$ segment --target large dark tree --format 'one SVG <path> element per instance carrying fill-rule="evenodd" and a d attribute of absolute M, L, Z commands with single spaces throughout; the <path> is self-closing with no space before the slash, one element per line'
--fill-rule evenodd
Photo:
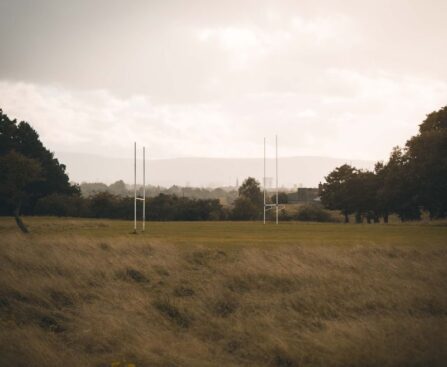
<path fill-rule="evenodd" d="M 391 208 L 390 204 L 385 195 L 386 193 L 384 190 L 385 180 L 387 177 L 388 172 L 387 168 L 384 163 L 380 161 L 375 164 L 375 170 L 374 168 L 376 186 L 375 201 L 375 205 L 376 213 L 378 216 L 383 218 L 384 223 L 388 223 L 389 219 L 389 216 L 391 212 Z"/>
<path fill-rule="evenodd" d="M 387 215 L 390 212 L 397 213 L 402 221 L 420 219 L 421 215 L 419 203 L 419 194 L 417 188 L 417 183 L 413 174 L 410 168 L 409 158 L 405 151 L 398 147 L 394 147 L 388 162 L 378 170 L 379 179 L 381 183 L 377 194 L 379 205 L 385 210 Z"/>
<path fill-rule="evenodd" d="M 407 143 L 408 170 L 411 175 L 417 190 L 419 203 L 430 213 L 431 218 L 438 218 L 447 216 L 447 106 L 438 111 L 430 113 L 420 126 L 419 134 L 411 138 Z"/>
<path fill-rule="evenodd" d="M 6 208 L 13 213 L 17 224 L 24 233 L 28 233 L 28 229 L 21 219 L 20 214 L 22 205 L 29 197 L 29 190 L 31 186 L 42 179 L 41 172 L 41 167 L 38 161 L 34 159 L 28 158 L 21 154 L 14 151 L 12 151 L 0 156 L 0 196 Z"/>
<path fill-rule="evenodd" d="M 17 122 L 17 120 L 11 120 L 0 108 L 0 156 L 7 160 L 8 154 L 14 151 L 22 157 L 31 159 L 39 165 L 40 169 L 39 180 L 31 180 L 22 188 L 21 203 L 21 209 L 26 214 L 32 214 L 35 205 L 38 199 L 54 193 L 66 194 L 68 195 L 80 192 L 77 187 L 70 184 L 69 179 L 65 171 L 65 166 L 58 161 L 54 156 L 54 154 L 44 147 L 36 131 L 26 122 Z M 10 198 L 0 193 L 0 200 L 1 214 L 11 214 L 16 208 L 15 204 L 11 206 Z M 31 165 L 27 165 L 23 164 L 22 166 L 25 170 L 24 174 L 31 171 Z M 8 179 L 8 177 L 3 176 L 2 180 Z"/>
<path fill-rule="evenodd" d="M 346 184 L 349 190 L 348 191 L 349 198 L 351 202 L 352 207 L 355 212 L 356 222 L 360 224 L 365 216 L 369 224 L 373 219 L 376 223 L 379 219 L 377 200 L 377 178 L 374 172 L 359 170 L 353 173 L 352 177 L 348 180 Z"/>
<path fill-rule="evenodd" d="M 345 164 L 332 171 L 329 175 L 325 177 L 326 182 L 320 185 L 320 195 L 323 205 L 329 209 L 336 210 L 340 210 L 344 216 L 346 224 L 349 221 L 349 215 L 355 211 L 355 204 L 352 195 L 353 191 L 352 182 L 353 177 L 357 174 L 357 170 L 349 165 Z"/>

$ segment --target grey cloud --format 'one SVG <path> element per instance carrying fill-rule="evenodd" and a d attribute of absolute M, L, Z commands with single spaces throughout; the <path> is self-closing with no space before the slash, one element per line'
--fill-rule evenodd
<path fill-rule="evenodd" d="M 0 61 L 0 78 L 4 80 L 28 81 L 43 84 L 55 83 L 66 87 L 88 89 L 107 88 L 120 95 L 145 94 L 158 101 L 173 102 L 205 101 L 261 89 L 282 91 L 316 87 L 309 82 L 325 68 L 332 67 L 364 71 L 387 70 L 404 74 L 416 74 L 426 77 L 447 79 L 445 65 L 447 51 L 442 47 L 447 30 L 447 26 L 442 16 L 447 10 L 445 1 L 425 2 L 420 1 L 366 2 L 348 1 L 299 3 L 291 1 L 278 2 L 240 1 L 213 2 L 205 1 L 128 1 L 20 1 L 3 1 L 0 5 L 0 43 L 2 50 Z M 229 28 L 253 30 L 260 37 L 273 36 L 272 42 L 279 42 L 273 35 L 291 31 L 292 38 L 282 46 L 250 60 L 247 67 L 241 70 L 231 70 L 231 60 L 244 54 L 244 47 L 232 52 L 223 51 L 216 39 L 201 43 L 196 34 L 204 29 L 222 29 Z M 334 24 L 334 29 L 329 28 L 325 31 L 333 34 L 333 38 L 321 46 L 312 30 L 318 30 L 322 22 Z M 293 18 L 303 19 L 304 33 L 292 32 Z M 336 26 L 347 27 L 338 35 Z M 212 88 L 213 79 L 221 81 Z M 360 39 L 352 44 L 351 39 Z"/>
<path fill-rule="evenodd" d="M 12 116 L 32 122 L 51 149 L 122 157 L 129 154 L 129 142 L 140 139 L 148 143 L 154 156 L 160 158 L 193 156 L 254 157 L 260 155 L 263 136 L 280 135 L 282 154 L 384 159 L 393 145 L 404 143 L 427 113 L 446 104 L 447 91 L 447 49 L 443 46 L 447 35 L 447 2 L 443 1 L 281 1 L 112 1 L 0 0 L 0 107 Z"/>

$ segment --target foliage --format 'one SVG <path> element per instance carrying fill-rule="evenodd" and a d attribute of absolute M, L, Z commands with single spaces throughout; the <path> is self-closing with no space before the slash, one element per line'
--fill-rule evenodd
<path fill-rule="evenodd" d="M 410 169 L 408 157 L 404 150 L 400 149 L 399 147 L 395 147 L 390 156 L 388 163 L 377 171 L 378 177 L 382 184 L 377 191 L 379 201 L 382 208 L 386 208 L 385 213 L 392 212 L 398 214 L 402 220 L 413 220 L 420 219 L 420 212 L 415 183 L 415 179 Z"/>
<path fill-rule="evenodd" d="M 10 151 L 0 157 L 0 196 L 1 200 L 5 206 L 3 210 L 7 210 L 9 213 L 13 213 L 17 224 L 22 232 L 28 233 L 28 229 L 20 217 L 22 205 L 30 197 L 29 188 L 41 179 L 41 166 L 38 161 L 26 157 L 21 154 L 14 151 Z"/>
<path fill-rule="evenodd" d="M 25 157 L 25 156 L 13 150 L 5 154 L 0 156 L 0 196 L 5 203 L 13 210 L 20 209 L 21 203 L 27 199 L 30 186 L 41 178 L 41 166 L 37 160 Z"/>
<path fill-rule="evenodd" d="M 216 220 L 223 219 L 223 210 L 222 206 L 217 199 L 192 199 L 185 197 L 178 197 L 175 195 L 160 194 L 154 198 L 150 198 L 148 202 L 148 207 L 146 211 L 149 219 L 156 220 Z"/>
<path fill-rule="evenodd" d="M 262 206 L 263 200 L 262 192 L 261 191 L 259 182 L 254 179 L 255 178 L 249 177 L 242 183 L 238 191 L 240 197 L 244 197 L 251 201 L 255 206 Z"/>
<path fill-rule="evenodd" d="M 260 189 L 260 184 L 253 178 L 249 176 L 243 183 L 239 189 L 239 197 L 235 200 L 233 209 L 231 213 L 231 218 L 235 220 L 255 220 L 260 218 L 262 212 L 263 200 L 263 195 Z"/>
<path fill-rule="evenodd" d="M 420 126 L 419 134 L 407 141 L 404 150 L 398 147 L 394 148 L 387 163 L 380 162 L 376 164 L 374 172 L 362 171 L 346 165 L 337 168 L 326 177 L 326 182 L 320 186 L 320 193 L 322 202 L 327 208 L 340 210 L 345 216 L 345 221 L 348 221 L 348 215 L 355 212 L 357 222 L 362 222 L 364 217 L 369 222 L 378 222 L 381 216 L 386 223 L 391 213 L 396 213 L 402 221 L 421 219 L 421 209 L 427 210 L 432 218 L 445 218 L 447 214 L 447 106 L 437 111 L 430 113 Z"/>
<path fill-rule="evenodd" d="M 112 184 L 108 187 L 109 192 L 114 195 L 125 196 L 128 194 L 128 189 L 127 191 L 126 185 L 123 180 L 119 180 Z"/>
<path fill-rule="evenodd" d="M 419 134 L 413 137 L 406 143 L 409 166 L 409 170 L 414 180 L 415 185 L 414 189 L 417 194 L 418 203 L 422 205 L 424 209 L 428 210 L 432 218 L 441 218 L 447 216 L 447 106 L 438 111 L 430 113 L 420 126 Z"/>
<path fill-rule="evenodd" d="M 110 187 L 110 189 L 108 188 L 115 184 L 113 184 L 109 186 L 103 183 L 98 182 L 90 183 L 86 183 L 84 182 L 80 184 L 80 188 L 82 196 L 87 197 L 95 195 L 102 192 L 109 192 L 113 194 L 115 194 Z M 131 195 L 130 194 L 130 192 L 126 192 L 125 196 Z"/>
<path fill-rule="evenodd" d="M 346 164 L 337 168 L 333 171 L 325 178 L 326 182 L 320 186 L 320 195 L 322 203 L 329 209 L 341 211 L 345 217 L 345 222 L 349 221 L 348 215 L 355 210 L 351 197 L 353 187 L 352 182 L 353 184 L 352 178 L 359 172 L 354 168 Z"/>
<path fill-rule="evenodd" d="M 331 214 L 320 205 L 316 204 L 307 204 L 299 207 L 298 211 L 294 217 L 293 215 L 293 219 L 300 221 L 325 222 L 333 222 L 335 221 Z"/>
<path fill-rule="evenodd" d="M 260 211 L 259 206 L 255 205 L 252 201 L 242 195 L 241 197 L 237 198 L 234 204 L 234 207 L 231 213 L 231 219 L 236 220 L 254 220 L 259 219 L 260 215 Z"/>
<path fill-rule="evenodd" d="M 33 214 L 40 215 L 64 217 L 88 217 L 89 212 L 88 201 L 78 195 L 51 194 L 38 200 Z"/>
<path fill-rule="evenodd" d="M 278 192 L 278 204 L 287 204 L 288 202 L 288 194 L 285 192 Z M 276 203 L 276 194 L 273 194 L 270 198 L 270 202 L 272 203 Z"/>
<path fill-rule="evenodd" d="M 355 214 L 356 222 L 378 222 L 381 218 L 387 223 L 389 215 L 395 213 L 403 221 L 420 219 L 422 210 L 428 211 L 431 218 L 443 218 L 447 216 L 447 106 L 429 114 L 421 124 L 417 135 L 408 140 L 404 148 L 394 147 L 387 162 L 377 162 L 374 171 L 359 170 L 346 164 L 338 167 L 327 175 L 319 190 L 322 204 L 328 209 L 340 210 L 347 223 L 351 214 Z M 28 123 L 12 120 L 0 110 L 0 214 L 7 215 L 14 213 L 18 219 L 21 210 L 26 214 L 125 219 L 133 219 L 134 199 L 123 181 L 118 181 L 108 186 L 101 183 L 81 184 L 83 197 L 79 196 L 80 188 L 70 184 L 63 165 L 43 145 L 37 133 Z M 237 191 L 229 189 L 204 189 L 173 186 L 168 189 L 151 186 L 147 188 L 146 214 L 149 220 L 220 220 L 224 219 L 245 220 L 259 220 L 262 214 L 263 196 L 259 184 L 254 178 L 248 177 Z M 315 220 L 329 220 L 325 211 L 310 206 L 302 208 L 295 218 L 287 213 L 281 213 L 282 219 Z M 285 204 L 288 200 L 287 194 L 280 192 L 278 198 L 279 204 Z M 266 199 L 275 202 L 276 197 Z"/>
<path fill-rule="evenodd" d="M 70 184 L 67 174 L 65 172 L 65 166 L 58 161 L 51 152 L 44 147 L 37 133 L 28 123 L 23 121 L 19 123 L 15 120 L 9 119 L 7 115 L 0 109 L 0 157 L 3 157 L 4 164 L 9 159 L 18 159 L 23 163 L 19 166 L 23 171 L 19 174 L 24 177 L 27 176 L 34 179 L 28 179 L 27 184 L 22 187 L 20 197 L 23 212 L 27 214 L 32 214 L 36 203 L 38 199 L 53 193 L 68 194 L 77 194 L 78 188 Z M 4 193 L 0 193 L 0 202 L 1 214 L 11 214 L 11 206 L 7 204 L 12 199 Z M 13 151 L 23 157 L 33 160 L 36 163 L 25 163 L 23 159 L 16 155 L 7 155 Z M 37 169 L 39 165 L 39 180 L 33 178 L 33 174 Z M 4 176 L 2 180 L 8 179 Z M 13 206 L 18 206 L 16 202 Z"/>
<path fill-rule="evenodd" d="M 180 197 L 185 197 L 193 199 L 217 199 L 225 206 L 232 205 L 238 196 L 238 192 L 233 187 L 217 188 L 209 188 L 185 187 L 174 185 L 170 187 L 166 187 L 147 185 L 146 188 L 146 197 L 148 198 L 157 196 L 161 194 Z M 107 192 L 114 195 L 124 197 L 129 196 L 133 197 L 133 187 L 129 188 L 121 179 L 109 185 L 102 183 L 80 183 L 80 189 L 83 197 L 89 197 L 102 192 Z M 142 188 L 140 185 L 137 189 L 139 195 L 142 195 Z"/>
<path fill-rule="evenodd" d="M 88 198 L 77 196 L 71 196 L 56 194 L 40 199 L 36 206 L 36 214 L 41 215 L 69 216 L 78 217 L 121 219 L 133 219 L 134 211 L 134 199 L 130 197 L 122 197 L 111 194 L 107 192 L 101 192 Z M 174 221 L 183 220 L 187 221 L 208 220 L 215 220 L 224 219 L 225 213 L 221 204 L 215 199 L 201 199 L 180 198 L 174 195 L 169 195 L 161 194 L 153 198 L 146 198 L 146 218 L 150 220 L 167 221 Z M 138 202 L 138 215 L 141 215 L 140 211 L 141 209 L 140 202 Z"/>

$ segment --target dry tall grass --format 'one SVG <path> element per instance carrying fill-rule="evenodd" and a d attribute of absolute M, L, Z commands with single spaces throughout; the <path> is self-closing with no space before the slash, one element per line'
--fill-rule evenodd
<path fill-rule="evenodd" d="M 437 246 L 419 247 L 366 245 L 344 247 L 292 245 L 273 247 L 178 246 L 141 236 L 119 236 L 103 240 L 82 235 L 24 236 L 8 232 L 2 235 L 0 249 L 0 366 L 109 366 L 116 361 L 127 361 L 141 366 L 447 366 L 447 247 Z"/>

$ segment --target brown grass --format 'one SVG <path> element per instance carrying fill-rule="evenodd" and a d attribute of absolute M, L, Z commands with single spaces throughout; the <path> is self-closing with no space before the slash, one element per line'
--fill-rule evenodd
<path fill-rule="evenodd" d="M 113 361 L 127 361 L 139 366 L 264 366 L 281 367 L 304 366 L 443 366 L 447 364 L 447 246 L 391 246 L 378 244 L 346 246 L 311 245 L 258 246 L 176 245 L 151 237 L 125 235 L 99 239 L 95 236 L 67 234 L 22 236 L 12 231 L 4 231 L 0 241 L 0 366 L 110 366 Z"/>

